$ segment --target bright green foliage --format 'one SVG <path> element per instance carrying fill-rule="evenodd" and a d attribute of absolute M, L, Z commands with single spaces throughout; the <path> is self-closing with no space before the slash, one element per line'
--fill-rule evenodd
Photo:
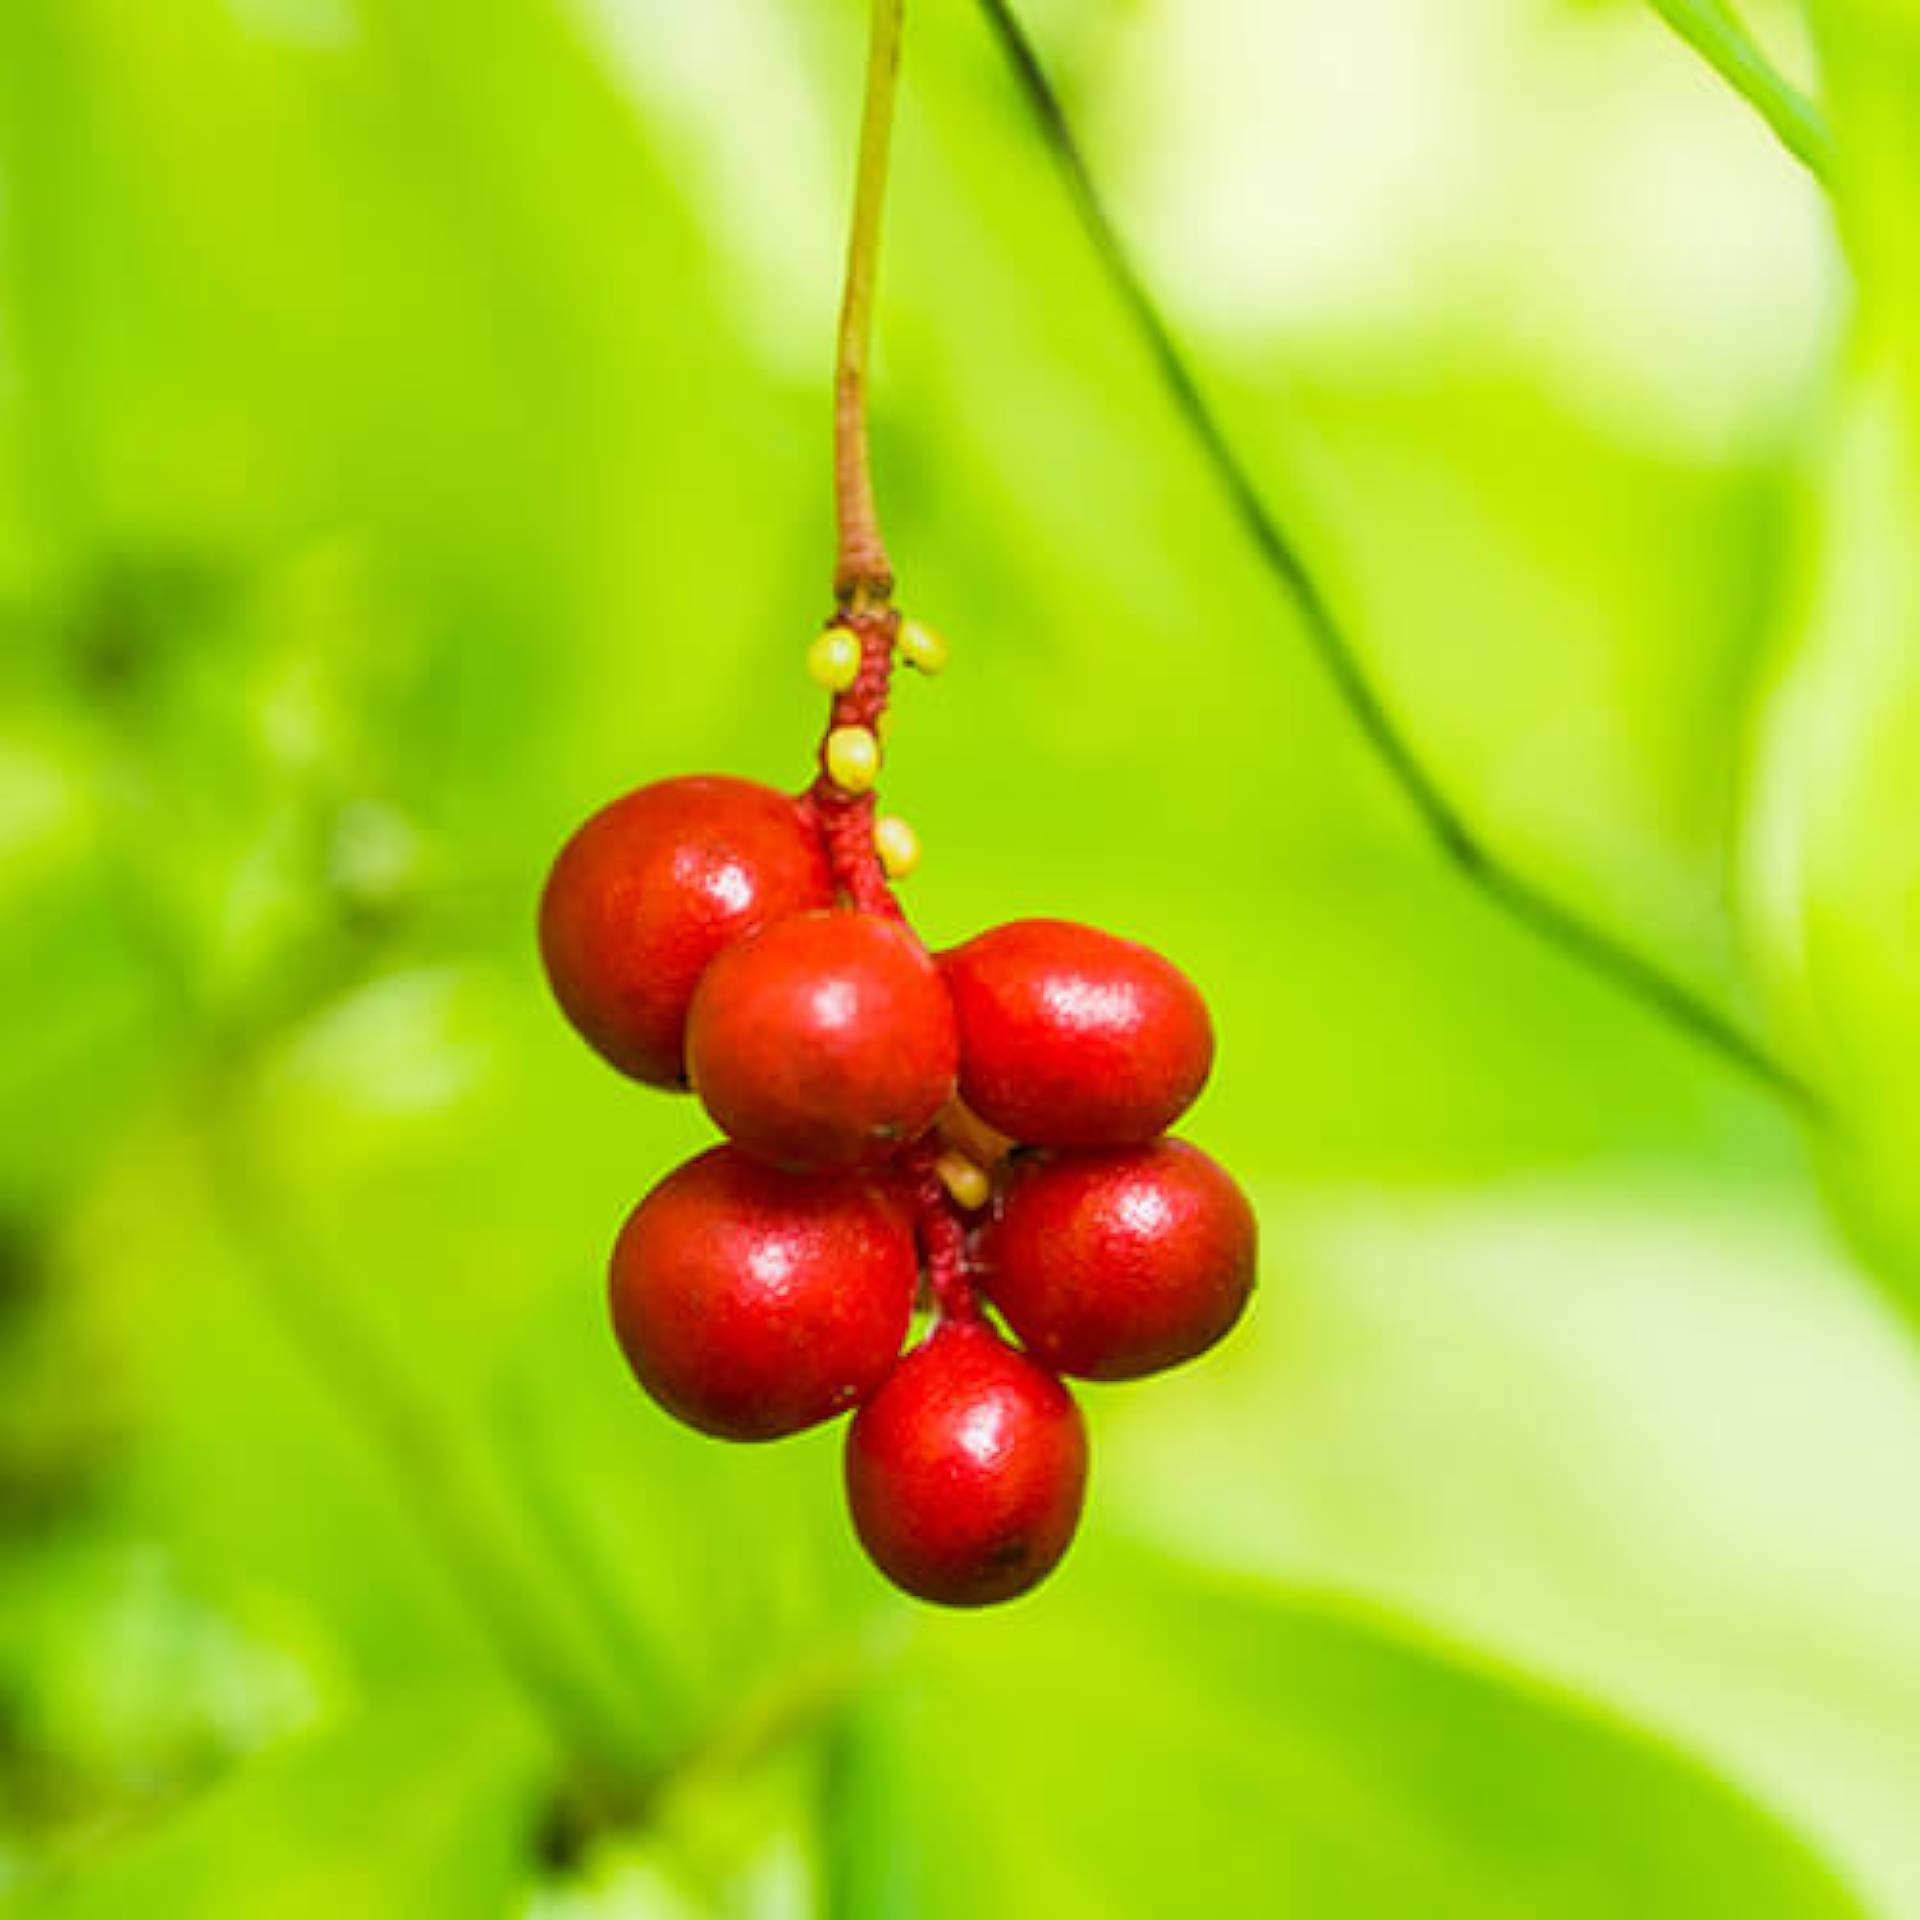
<path fill-rule="evenodd" d="M 1831 169 L 1831 138 L 1819 109 L 1780 74 L 1746 30 L 1733 9 L 1721 0 L 1649 0 L 1674 31 L 1694 47 L 1735 92 L 1751 103 L 1790 152 L 1824 180 Z"/>
<path fill-rule="evenodd" d="M 919 1667 L 854 1726 L 839 1782 L 859 1832 L 890 1835 L 878 1858 L 863 1845 L 845 1863 L 852 1914 L 931 1916 L 1031 1910 L 1088 1918 L 1117 1911 L 1300 1912 L 1382 1917 L 1410 1912 L 1849 1915 L 1856 1904 L 1799 1846 L 1712 1780 L 1654 1744 L 1448 1649 L 1424 1647 L 1391 1624 L 1313 1597 L 1234 1590 L 1119 1557 L 1088 1571 L 1073 1602 L 978 1623 L 943 1623 Z M 1099 1759 L 1116 1750 L 1136 1758 L 1124 1773 Z M 1629 1808 L 1631 1820 L 1595 1819 L 1596 1808 Z"/>
<path fill-rule="evenodd" d="M 1920 547 L 1920 248 L 1912 217 L 1912 187 L 1920 166 L 1920 21 L 1907 8 L 1863 2 L 1820 9 L 1821 42 L 1836 99 L 1851 110 L 1844 228 L 1860 289 L 1860 311 L 1808 543 L 1811 559 L 1794 643 L 1784 659 L 1759 784 L 1752 865 L 1758 917 L 1778 973 L 1779 993 L 1845 1120 L 1823 1157 L 1844 1215 L 1911 1309 L 1920 1292 L 1920 916 Z"/>
<path fill-rule="evenodd" d="M 1224 1046 L 1191 1132 L 1256 1186 L 1268 1255 L 1245 1334 L 1184 1377 L 1087 1397 L 1098 1434 L 1090 1536 L 1051 1588 L 1003 1616 L 932 1619 L 890 1596 L 859 1559 L 838 1506 L 836 1435 L 729 1450 L 673 1428 L 634 1393 L 603 1324 L 602 1259 L 625 1208 L 705 1135 L 693 1108 L 619 1084 L 546 1004 L 530 930 L 546 859 L 588 807 L 654 774 L 718 767 L 800 784 L 823 701 L 804 664 L 827 595 L 826 376 L 863 11 L 847 1 L 7 0 L 0 28 L 0 1874 L 24 1912 L 52 1915 L 790 1915 L 1813 1916 L 1920 1913 L 1920 1382 L 1894 1297 L 1920 1299 L 1920 689 L 1918 28 L 1893 0 L 1816 10 L 1837 211 L 1641 7 L 1062 0 L 1033 10 L 1122 213 L 1256 466 L 1449 791 L 1508 858 L 1756 1022 L 1825 1088 L 1838 1124 L 1814 1151 L 1763 1096 L 1462 888 L 1362 747 L 1195 459 L 966 6 L 909 5 L 908 86 L 881 304 L 875 458 L 905 602 L 953 643 L 947 672 L 904 676 L 882 792 L 925 843 L 910 905 L 936 943 L 1025 912 L 1078 915 L 1164 945 L 1206 985 Z M 1816 1159 L 1872 1271 L 1836 1251 L 1805 1162 Z"/>

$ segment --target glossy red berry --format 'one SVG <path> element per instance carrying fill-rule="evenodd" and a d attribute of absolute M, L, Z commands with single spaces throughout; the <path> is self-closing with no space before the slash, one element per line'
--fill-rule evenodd
<path fill-rule="evenodd" d="M 553 992 L 570 1021 L 598 1052 L 625 1073 L 658 1087 L 686 1085 L 683 1043 L 687 1012 L 696 987 L 716 953 L 771 920 L 832 903 L 833 887 L 821 841 L 792 797 L 755 783 L 722 775 L 670 779 L 635 790 L 603 808 L 578 829 L 557 857 L 540 904 L 541 951 Z"/>
<path fill-rule="evenodd" d="M 963 1608 L 1014 1599 L 1040 1582 L 1062 1558 L 1078 1525 L 1087 1474 L 1087 1443 L 1082 1415 L 1062 1383 L 978 1322 L 946 1322 L 903 1361 L 856 1417 L 848 1433 L 845 1482 L 854 1523 L 866 1552 L 891 1581 L 923 1600 Z"/>
<path fill-rule="evenodd" d="M 1037 1154 L 1017 1160 L 979 1248 L 979 1282 L 1028 1352 L 1055 1371 L 1108 1382 L 1135 1378 L 1189 1361 L 1216 1343 L 1239 1319 L 1255 1283 L 1257 1232 L 1252 1208 L 1232 1178 L 1209 1157 L 1182 1141 L 1162 1140 L 1143 1147 Z"/>
<path fill-rule="evenodd" d="M 1036 918 L 996 927 L 942 956 L 941 967 L 953 997 L 961 1040 L 960 1091 L 967 1105 L 991 1126 L 1028 1144 L 1061 1148 L 1142 1143 L 1159 1135 L 1189 1107 L 1206 1081 L 1213 1059 L 1213 1035 L 1206 1007 L 1196 988 L 1176 967 L 1149 948 L 1076 923 Z"/>
<path fill-rule="evenodd" d="M 843 1166 L 876 1161 L 923 1132 L 953 1095 L 957 1047 L 951 1002 L 932 959 L 909 929 L 879 915 L 840 910 L 806 914 L 776 922 L 719 956 L 695 996 L 688 1029 L 688 1059 L 696 1090 L 716 1123 L 739 1145 L 774 1164 L 800 1167 Z"/>
<path fill-rule="evenodd" d="M 888 1376 L 908 1335 L 918 1264 L 910 1214 L 901 1197 L 867 1175 L 804 1176 L 773 1169 L 723 1145 L 683 1166 L 653 1189 L 630 1216 L 615 1245 L 610 1272 L 611 1307 L 618 1339 L 639 1382 L 667 1411 L 704 1432 L 733 1440 L 767 1440 L 809 1428 L 858 1403 Z"/>

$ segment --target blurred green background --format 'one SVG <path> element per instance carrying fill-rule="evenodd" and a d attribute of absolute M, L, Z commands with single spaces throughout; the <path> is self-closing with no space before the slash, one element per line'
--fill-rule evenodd
<path fill-rule="evenodd" d="M 1031 17 L 1126 226 L 1270 495 L 1326 578 L 1405 725 L 1494 847 L 1774 1038 L 1830 1104 L 1818 1129 L 1508 921 L 1442 864 L 1332 698 L 1104 284 L 994 46 L 967 0 L 915 0 L 880 320 L 876 464 L 906 602 L 953 640 L 949 674 L 904 687 L 886 793 L 929 847 L 909 905 L 933 942 L 1027 912 L 1083 917 L 1164 945 L 1206 986 L 1224 1045 L 1192 1132 L 1256 1191 L 1267 1241 L 1257 1312 L 1227 1350 L 1175 1379 L 1086 1394 L 1097 1438 L 1088 1534 L 1049 1588 L 994 1617 L 937 1617 L 892 1596 L 858 1559 L 838 1501 L 837 1435 L 731 1450 L 673 1428 L 632 1390 L 603 1324 L 602 1257 L 625 1208 L 705 1135 L 697 1112 L 618 1082 L 547 1005 L 530 930 L 546 860 L 585 811 L 648 777 L 719 767 L 799 786 L 820 710 L 800 666 L 829 584 L 826 381 L 865 17 L 858 0 L 5 0 L 0 38 L 0 1883 L 15 1911 L 52 1916 L 1309 1916 L 1920 1915 L 1920 5 L 1842 0 L 1748 16 L 1831 118 L 1830 191 L 1646 7 L 1623 0 L 1032 0 Z"/>

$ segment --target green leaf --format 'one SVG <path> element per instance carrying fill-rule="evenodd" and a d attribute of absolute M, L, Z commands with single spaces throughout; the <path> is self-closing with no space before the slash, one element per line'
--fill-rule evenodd
<path fill-rule="evenodd" d="M 1096 1523 L 1238 1572 L 1359 1594 L 1656 1728 L 1764 1797 L 1892 1913 L 1920 1900 L 1911 1811 L 1920 1779 L 1920 1540 L 1897 1520 L 1920 1477 L 1920 1374 L 1898 1318 L 1835 1250 L 1813 1197 L 1557 1178 L 1462 1194 L 1329 1197 L 1258 1189 L 1265 1237 L 1264 1283 L 1243 1329 L 1205 1364 L 1127 1392 L 1088 1394 L 1100 1421 Z"/>
<path fill-rule="evenodd" d="M 1650 0 L 1655 10 L 1766 122 L 1789 151 L 1823 179 L 1831 168 L 1831 137 L 1817 106 L 1784 78 L 1730 8 L 1718 0 Z"/>
<path fill-rule="evenodd" d="M 877 1861 L 855 1860 L 843 1876 L 847 1913 L 865 1919 L 1043 1911 L 1060 1919 L 1176 1912 L 1337 1914 L 1348 1920 L 1416 1914 L 1613 1919 L 1620 1915 L 1812 1920 L 1862 1911 L 1831 1873 L 1774 1818 L 1695 1762 L 1625 1724 L 1414 1637 L 1393 1621 L 1329 1600 L 1204 1579 L 1139 1556 L 1106 1555 L 1052 1595 L 998 1616 L 931 1624 L 912 1684 L 880 1706 L 843 1776 L 842 1818 L 894 1836 Z"/>
<path fill-rule="evenodd" d="M 1799 620 L 1766 721 L 1748 844 L 1748 895 L 1778 1000 L 1836 1113 L 1822 1143 L 1827 1174 L 1844 1216 L 1913 1313 L 1920 1307 L 1920 949 L 1920 445 L 1920 250 L 1914 181 L 1920 177 L 1920 13 L 1896 0 L 1829 0 L 1814 10 L 1832 93 L 1845 133 L 1841 216 L 1860 287 L 1852 353 L 1809 531 L 1810 561 Z"/>
<path fill-rule="evenodd" d="M 30 1909 L 33 1920 L 122 1920 L 135 1913 L 184 1920 L 338 1920 L 346 1914 L 378 1920 L 481 1920 L 513 1913 L 527 1882 L 527 1839 L 536 1818 L 530 1788 L 534 1772 L 527 1750 L 501 1723 L 453 1700 L 424 1704 L 393 1703 L 319 1734 L 290 1742 L 41 1897 Z"/>

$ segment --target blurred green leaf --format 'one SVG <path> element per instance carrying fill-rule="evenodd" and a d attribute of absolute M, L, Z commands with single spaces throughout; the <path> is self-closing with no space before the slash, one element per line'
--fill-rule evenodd
<path fill-rule="evenodd" d="M 1793 1834 L 1696 1764 L 1625 1726 L 1410 1636 L 1390 1621 L 1316 1598 L 1207 1581 L 1136 1556 L 1108 1556 L 1066 1590 L 994 1619 L 936 1623 L 925 1632 L 924 1666 L 848 1760 L 842 1780 L 844 1911 L 862 1917 L 1044 1911 L 1061 1916 L 1294 1911 L 1348 1916 L 1473 1915 L 1843 1916 L 1863 1909 Z M 865 1835 L 886 1835 L 869 1857 Z"/>
<path fill-rule="evenodd" d="M 194 1920 L 249 1920 L 268 1912 L 292 1920 L 336 1920 L 345 1913 L 376 1920 L 477 1920 L 514 1913 L 527 1884 L 526 1838 L 533 1825 L 528 1754 L 507 1729 L 456 1700 L 410 1705 L 396 1699 L 359 1720 L 290 1742 L 202 1798 L 188 1813 L 148 1836 L 138 1836 L 84 1878 L 36 1899 L 28 1909 L 35 1920 L 121 1920 L 132 1914 L 194 1916 Z"/>
<path fill-rule="evenodd" d="M 1920 1477 L 1920 1364 L 1869 1276 L 1848 1268 L 1811 1203 L 1664 1183 L 1639 1190 L 1563 1179 L 1501 1185 L 1473 1194 L 1259 1194 L 1265 1237 L 1263 1285 L 1245 1328 L 1211 1363 L 1136 1392 L 1090 1394 L 1100 1420 L 1097 1526 L 1162 1541 L 1188 1557 L 1290 1583 L 1357 1593 L 1658 1729 L 1780 1810 L 1886 1912 L 1905 1912 L 1920 1895 L 1910 1812 L 1920 1788 L 1920 1537 L 1888 1520 Z"/>
<path fill-rule="evenodd" d="M 1818 108 L 1781 75 L 1732 10 L 1720 0 L 1650 0 L 1655 10 L 1761 115 L 1787 149 L 1822 178 L 1831 168 L 1831 137 Z"/>
<path fill-rule="evenodd" d="M 1749 888 L 1779 997 L 1841 1116 L 1823 1157 L 1843 1213 L 1912 1311 L 1920 1307 L 1920 1016 L 1920 559 L 1920 246 L 1915 243 L 1913 184 L 1920 175 L 1920 18 L 1895 0 L 1830 0 L 1814 9 L 1831 86 L 1846 132 L 1840 175 L 1843 221 L 1861 285 L 1853 356 L 1823 467 L 1800 618 L 1770 713 L 1751 838 Z"/>

